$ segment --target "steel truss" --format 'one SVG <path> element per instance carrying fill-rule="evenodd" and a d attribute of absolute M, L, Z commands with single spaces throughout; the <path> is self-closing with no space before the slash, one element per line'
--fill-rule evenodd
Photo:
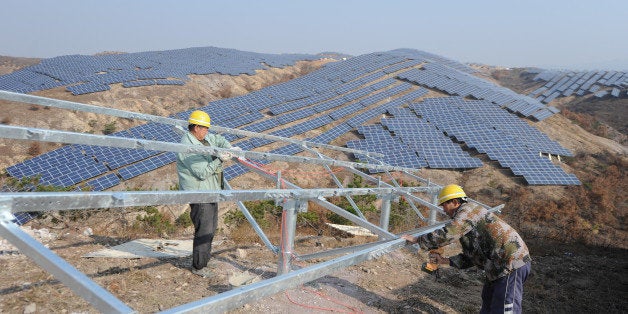
<path fill-rule="evenodd" d="M 134 192 L 123 191 L 101 192 L 40 192 L 0 193 L 0 235 L 98 310 L 107 313 L 134 313 L 135 311 L 43 245 L 21 230 L 16 223 L 14 214 L 20 212 L 72 210 L 213 202 L 235 202 L 255 231 L 267 247 L 278 256 L 278 276 L 164 311 L 164 313 L 196 313 L 223 312 L 243 305 L 249 302 L 322 277 L 342 268 L 353 265 L 375 258 L 404 246 L 406 241 L 387 230 L 391 202 L 400 197 L 406 198 L 420 219 L 429 221 L 429 227 L 405 232 L 416 235 L 422 235 L 442 227 L 447 221 L 436 222 L 436 216 L 443 211 L 433 203 L 441 186 L 412 174 L 415 169 L 389 166 L 373 158 L 381 155 L 351 149 L 251 132 L 212 126 L 213 131 L 224 132 L 288 142 L 300 145 L 317 157 L 313 158 L 193 146 L 164 142 L 119 138 L 61 131 L 0 125 L 0 137 L 5 138 L 132 148 L 176 152 L 184 152 L 214 155 L 223 151 L 228 151 L 239 157 L 237 161 L 264 177 L 288 189 L 233 190 L 227 181 L 226 190 L 212 191 L 156 191 Z M 357 246 L 329 250 L 300 256 L 294 252 L 297 213 L 307 211 L 308 202 L 314 202 L 379 236 L 378 241 Z M 323 165 L 339 188 L 303 189 L 281 177 L 281 173 L 273 174 L 248 161 L 247 158 Z M 0 99 L 142 120 L 168 124 L 179 128 L 187 124 L 185 121 L 35 96 L 0 91 Z M 283 207 L 281 238 L 278 246 L 272 244 L 242 202 L 255 200 L 273 200 Z M 379 225 L 367 221 L 353 202 L 358 214 L 354 215 L 326 200 L 325 198 L 339 196 L 351 200 L 351 196 L 374 194 L 383 199 Z M 328 166 L 339 166 L 376 184 L 376 188 L 344 188 Z M 367 155 L 378 164 L 364 164 L 334 160 L 311 148 L 318 147 Z M 398 171 L 426 186 L 400 187 L 388 171 Z M 305 260 L 341 255 L 343 256 L 294 271 L 291 264 L 295 260 Z M 355 168 L 382 170 L 392 179 L 390 185 Z M 427 207 L 430 211 L 429 219 L 424 218 L 415 203 Z M 488 209 L 499 212 L 503 205 Z M 417 193 L 428 196 L 429 201 L 419 197 Z"/>

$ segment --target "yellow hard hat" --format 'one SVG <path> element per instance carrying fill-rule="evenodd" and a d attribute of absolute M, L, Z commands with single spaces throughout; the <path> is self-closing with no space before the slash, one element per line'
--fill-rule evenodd
<path fill-rule="evenodd" d="M 191 113 L 188 120 L 189 124 L 193 124 L 202 126 L 206 127 L 210 127 L 210 116 L 205 112 L 200 110 L 196 110 Z"/>
<path fill-rule="evenodd" d="M 448 201 L 452 199 L 460 198 L 464 198 L 467 196 L 466 195 L 464 191 L 460 186 L 453 184 L 443 187 L 439 194 L 438 199 L 438 204 L 439 206 Z"/>

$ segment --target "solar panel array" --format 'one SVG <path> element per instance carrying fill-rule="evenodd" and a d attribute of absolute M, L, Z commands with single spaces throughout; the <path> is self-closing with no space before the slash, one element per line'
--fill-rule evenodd
<path fill-rule="evenodd" d="M 503 107 L 527 117 L 532 117 L 540 121 L 554 114 L 548 107 L 537 100 L 536 99 L 518 94 L 509 89 L 497 85 L 493 83 L 479 78 L 468 73 L 462 72 L 438 63 L 428 63 L 423 66 L 423 69 L 412 69 L 398 75 L 397 77 L 426 87 L 439 90 L 451 95 L 457 95 L 463 97 L 471 96 L 477 99 L 487 100 L 499 107 Z"/>
<path fill-rule="evenodd" d="M 603 97 L 610 94 L 613 97 L 628 96 L 628 72 L 618 71 L 568 71 L 544 70 L 539 72 L 533 79 L 535 81 L 545 81 L 546 83 L 542 86 L 527 95 L 533 97 L 544 103 L 549 103 L 559 97 L 567 97 L 575 94 L 579 96 L 593 93 L 597 97 Z"/>
<path fill-rule="evenodd" d="M 124 87 L 133 87 L 155 85 L 183 85 L 190 74 L 206 75 L 216 73 L 232 75 L 248 74 L 253 75 L 255 71 L 271 67 L 281 67 L 294 64 L 296 61 L 320 59 L 318 56 L 301 54 L 264 54 L 212 47 L 199 47 L 186 49 L 91 56 L 85 55 L 70 55 L 41 60 L 39 64 L 22 69 L 9 74 L 0 76 L 0 89 L 14 92 L 27 93 L 67 85 L 67 90 L 77 95 L 110 90 L 110 84 L 122 83 Z"/>
<path fill-rule="evenodd" d="M 457 144 L 453 142 L 433 125 L 421 120 L 414 114 L 409 109 L 403 108 L 403 110 L 390 111 L 395 116 L 392 118 L 381 119 L 381 123 L 411 149 L 424 159 L 426 163 L 426 167 L 437 169 L 461 169 L 482 167 L 482 163 L 479 159 L 472 157 Z"/>
<path fill-rule="evenodd" d="M 330 63 L 307 75 L 240 96 L 213 101 L 205 106 L 174 114 L 174 118 L 187 119 L 191 111 L 199 109 L 211 114 L 212 124 L 287 137 L 308 135 L 307 140 L 328 144 L 355 129 L 365 136 L 365 140 L 348 142 L 349 147 L 384 153 L 384 161 L 392 165 L 419 168 L 470 168 L 482 166 L 481 162 L 464 151 L 449 137 L 474 144 L 473 148 L 488 154 L 484 146 L 493 143 L 518 143 L 530 151 L 570 156 L 568 151 L 546 138 L 534 128 L 520 129 L 527 123 L 499 108 L 501 104 L 513 105 L 507 101 L 527 103 L 517 94 L 511 95 L 496 87 L 480 85 L 472 75 L 473 69 L 451 60 L 415 50 L 400 49 L 386 52 L 368 54 Z M 83 145 L 67 145 L 60 149 L 7 168 L 8 174 L 18 178 L 40 174 L 42 184 L 88 187 L 94 190 L 102 190 L 176 161 L 174 153 Z M 479 135 L 463 133 L 461 129 L 449 130 L 446 137 L 439 126 L 419 113 L 419 104 L 434 109 L 463 110 L 483 112 L 476 122 L 493 131 L 490 141 Z M 180 136 L 168 125 L 150 123 L 111 135 L 116 136 L 175 142 L 179 142 Z M 228 140 L 246 150 L 261 149 L 274 141 L 226 134 Z M 445 98 L 424 98 L 429 91 L 423 87 L 434 88 L 450 93 L 458 93 L 465 87 L 470 91 L 466 94 L 485 98 L 481 101 L 464 101 L 461 97 Z M 273 149 L 269 152 L 290 155 L 300 153 L 303 149 L 298 145 L 290 144 Z M 225 169 L 225 177 L 230 180 L 248 171 L 246 167 L 236 164 Z M 184 81 L 186 77 L 178 72 L 170 72 L 160 78 L 143 77 L 135 82 L 147 80 L 161 80 Z M 417 81 L 410 77 L 416 71 L 429 74 L 431 79 L 447 78 L 450 82 Z M 181 55 L 171 55 L 173 63 L 187 64 L 185 58 L 205 50 L 194 48 Z M 529 184 L 570 184 L 563 181 L 545 181 L 535 178 L 528 172 Z M 152 59 L 138 59 L 137 67 L 142 69 L 155 68 Z M 244 59 L 243 64 L 252 64 L 248 58 L 239 54 L 222 61 L 229 62 L 239 58 Z M 207 56 L 214 69 L 228 67 Z M 224 73 L 242 73 L 242 67 Z M 386 112 L 394 117 L 380 119 Z M 290 63 L 272 63 L 269 58 L 265 63 L 278 65 Z M 193 62 L 202 64 L 202 58 Z M 480 86 L 486 90 L 481 92 L 477 90 Z M 434 118 L 440 116 L 428 111 Z M 366 124 L 380 121 L 373 126 Z M 503 157 L 510 160 L 511 154 Z"/>
<path fill-rule="evenodd" d="M 490 159 L 495 160 L 503 166 L 511 169 L 515 175 L 521 175 L 530 185 L 580 185 L 579 180 L 572 174 L 567 174 L 559 166 L 555 165 L 546 157 L 541 157 L 542 153 L 558 155 L 571 156 L 570 152 L 533 127 L 503 110 L 489 105 L 484 101 L 467 101 L 459 97 L 448 97 L 444 98 L 432 98 L 410 105 L 411 109 L 427 123 L 431 124 L 450 137 L 459 142 L 463 142 L 470 148 L 487 155 Z"/>

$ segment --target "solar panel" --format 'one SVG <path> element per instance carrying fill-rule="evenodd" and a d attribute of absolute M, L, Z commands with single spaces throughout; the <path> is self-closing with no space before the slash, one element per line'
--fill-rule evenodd
<path fill-rule="evenodd" d="M 117 175 L 113 173 L 108 174 L 93 180 L 88 181 L 86 184 L 88 186 L 94 191 L 101 191 L 114 186 L 120 183 L 120 181 Z"/>
<path fill-rule="evenodd" d="M 462 149 L 460 143 L 494 158 L 503 158 L 519 176 L 528 173 L 498 151 L 508 148 L 514 143 L 534 154 L 541 152 L 564 155 L 571 153 L 534 129 L 526 129 L 527 124 L 500 107 L 541 120 L 557 113 L 534 98 L 520 95 L 471 75 L 475 71 L 466 66 L 428 53 L 402 49 L 384 53 L 369 54 L 327 64 L 320 69 L 302 77 L 239 96 L 214 101 L 199 109 L 207 111 L 217 125 L 258 132 L 273 130 L 270 134 L 289 137 L 329 125 L 330 129 L 311 139 L 316 142 L 329 143 L 354 128 L 365 133 L 365 141 L 354 141 L 349 145 L 386 154 L 385 161 L 392 164 L 418 168 L 471 168 L 481 166 L 481 162 Z M 231 74 L 253 73 L 265 63 L 269 65 L 289 64 L 304 56 L 296 56 L 282 60 L 276 56 L 240 53 L 232 50 L 186 49 L 175 52 L 164 52 L 133 55 L 138 59 L 124 59 L 133 56 L 117 56 L 98 59 L 99 64 L 89 64 L 96 59 L 83 56 L 59 58 L 71 63 L 85 63 L 90 74 L 86 77 L 71 71 L 69 66 L 55 72 L 64 82 L 72 81 L 78 93 L 118 82 L 132 86 L 139 84 L 184 84 L 188 74 L 220 73 Z M 114 170 L 125 180 L 174 161 L 174 156 L 155 151 L 135 150 L 67 145 L 73 147 L 63 153 L 44 157 L 7 168 L 9 175 L 42 174 L 50 183 L 71 184 L 97 178 L 87 182 L 104 189 L 118 177 L 106 172 Z M 552 91 L 542 100 L 547 101 L 555 93 L 579 92 L 584 84 L 607 84 L 612 81 L 623 81 L 624 74 L 593 73 L 584 74 L 538 75 L 539 79 L 547 78 L 552 81 L 536 91 L 537 95 Z M 116 136 L 178 142 L 181 137 L 170 127 L 151 123 L 120 132 Z M 459 97 L 430 98 L 414 103 L 425 96 L 428 90 L 416 84 L 454 94 L 482 99 L 472 102 Z M 256 138 L 239 141 L 236 145 L 248 150 L 268 144 L 274 141 Z M 175 60 L 182 56 L 193 59 L 176 70 L 161 59 L 165 57 Z M 380 119 L 379 132 L 363 125 L 387 112 L 393 115 L 393 119 Z M 302 150 L 298 145 L 286 145 L 275 150 L 283 154 L 296 154 Z M 46 86 L 46 75 L 24 73 L 38 86 Z M 246 61 L 235 62 L 227 56 L 217 56 L 217 52 L 237 54 Z M 229 175 L 233 177 L 247 171 L 233 167 Z M 192 109 L 172 116 L 185 120 Z M 70 160 L 83 160 L 69 168 L 63 160 Z M 75 168 L 90 169 L 82 172 L 90 177 L 82 177 Z M 557 176 L 568 182 L 575 182 L 570 176 Z M 238 136 L 226 135 L 230 141 L 239 140 Z M 530 176 L 530 182 L 542 182 L 536 177 Z M 329 113 L 313 119 L 307 119 L 323 112 Z M 300 119 L 307 120 L 294 125 L 287 126 Z M 7 82 L 0 75 L 0 86 Z M 30 88 L 16 83 L 15 88 Z M 198 60 L 212 60 L 209 65 Z M 49 65 L 55 63 L 49 60 L 42 63 Z M 460 123 L 460 117 L 465 117 L 465 123 Z"/>

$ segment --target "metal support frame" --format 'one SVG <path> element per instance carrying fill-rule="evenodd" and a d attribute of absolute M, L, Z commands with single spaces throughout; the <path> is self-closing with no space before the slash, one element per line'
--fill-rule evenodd
<path fill-rule="evenodd" d="M 321 198 L 315 198 L 317 199 L 312 199 L 312 201 L 328 209 L 342 217 L 358 225 L 367 229 L 373 233 L 379 236 L 387 239 L 391 239 L 395 237 L 393 234 L 363 219 Z M 251 163 L 245 161 L 239 160 L 241 164 L 246 166 L 257 173 L 271 180 L 275 180 L 276 176 L 266 171 Z M 297 189 L 300 187 L 284 179 L 283 181 L 286 186 Z M 422 192 L 424 188 L 419 188 L 414 192 Z"/>
<path fill-rule="evenodd" d="M 284 212 L 286 217 L 282 229 L 282 244 L 278 271 L 283 279 L 276 279 L 259 285 L 262 290 L 251 293 L 244 298 L 232 296 L 240 301 L 234 303 L 229 294 L 239 295 L 234 290 L 214 299 L 216 303 L 232 308 L 244 300 L 251 300 L 279 290 L 280 291 L 298 283 L 319 278 L 339 268 L 361 262 L 398 247 L 404 242 L 393 234 L 391 239 L 397 239 L 368 247 L 358 252 L 335 260 L 310 267 L 306 270 L 291 272 L 291 262 L 294 256 L 294 236 L 296 228 L 296 212 L 304 209 L 305 199 L 318 199 L 324 196 L 374 194 L 387 195 L 400 192 L 390 188 L 374 188 L 372 189 L 316 189 L 241 191 L 236 190 L 195 192 L 185 191 L 121 192 L 49 192 L 3 193 L 0 200 L 3 217 L 0 226 L 0 234 L 23 251 L 79 295 L 89 301 L 98 309 L 105 312 L 128 313 L 132 310 L 39 243 L 21 231 L 13 221 L 12 212 L 40 210 L 93 208 L 200 202 L 233 201 L 239 199 L 251 200 L 285 198 Z M 210 302 L 202 304 L 201 309 L 214 311 L 216 304 Z M 195 312 L 194 302 L 179 308 L 185 311 Z M 425 190 L 414 188 L 402 188 L 407 192 L 414 190 Z M 436 226 L 429 226 L 429 230 L 433 230 Z"/>
<path fill-rule="evenodd" d="M 411 201 L 415 201 L 429 208 L 446 215 L 442 209 L 436 206 L 429 202 L 409 193 L 399 193 L 399 195 L 404 197 Z M 379 179 L 358 170 L 347 167 L 345 169 L 366 179 L 372 182 L 377 183 L 386 187 L 395 188 L 394 186 L 382 181 Z M 440 190 L 440 186 L 429 185 L 425 188 L 427 193 L 432 194 L 436 193 Z M 425 220 L 425 219 L 416 206 L 412 207 L 417 214 L 421 219 Z M 402 172 L 405 174 L 407 172 Z"/>
<path fill-rule="evenodd" d="M 370 169 L 398 171 L 414 171 L 415 169 L 403 167 L 367 164 L 361 163 L 286 155 L 262 152 L 246 151 L 205 146 L 191 145 L 158 141 L 89 134 L 55 130 L 5 125 L 0 125 L 1 137 L 10 139 L 31 140 L 69 144 L 77 144 L 140 149 L 174 152 L 179 153 L 192 153 L 206 155 L 217 155 L 221 153 L 227 152 L 237 157 L 258 160 L 280 161 L 335 166 L 341 166 Z"/>
<path fill-rule="evenodd" d="M 252 301 L 327 275 L 339 269 L 371 259 L 404 246 L 406 241 L 388 231 L 391 203 L 394 198 L 404 195 L 421 219 L 425 220 L 413 202 L 417 202 L 430 208 L 430 226 L 410 232 L 415 235 L 425 234 L 443 226 L 446 222 L 436 222 L 436 213 L 443 212 L 439 207 L 411 193 L 426 193 L 433 196 L 433 203 L 440 187 L 412 174 L 415 169 L 387 165 L 379 160 L 377 164 L 355 163 L 331 159 L 310 148 L 319 147 L 365 155 L 370 158 L 384 155 L 328 145 L 233 129 L 211 126 L 212 131 L 229 133 L 297 144 L 319 156 L 314 158 L 186 145 L 164 142 L 112 137 L 61 131 L 0 125 L 1 138 L 106 146 L 213 155 L 223 152 L 233 153 L 239 162 L 266 178 L 277 181 L 277 189 L 251 190 L 235 190 L 225 181 L 227 190 L 207 191 L 164 191 L 68 192 L 44 192 L 0 193 L 0 235 L 100 311 L 110 313 L 134 313 L 132 309 L 20 229 L 15 222 L 14 213 L 22 212 L 67 210 L 200 203 L 235 202 L 267 247 L 279 256 L 277 277 L 231 290 L 227 292 L 170 309 L 164 313 L 193 313 L 222 312 L 235 308 Z M 312 201 L 360 226 L 369 230 L 378 236 L 380 241 L 352 247 L 342 248 L 300 256 L 294 252 L 297 216 L 298 212 L 306 210 L 308 201 Z M 281 177 L 281 173 L 272 174 L 251 163 L 247 162 L 245 158 L 317 164 L 324 166 L 338 185 L 337 189 L 303 189 Z M 0 99 L 66 109 L 82 111 L 166 124 L 181 128 L 187 125 L 186 121 L 11 92 L 0 91 Z M 272 244 L 242 202 L 255 200 L 274 200 L 283 206 L 280 249 Z M 374 194 L 383 199 L 379 227 L 367 221 L 352 200 L 350 196 Z M 388 171 L 399 171 L 424 183 L 427 187 L 402 188 L 393 178 L 391 185 L 354 168 L 382 170 L 392 177 Z M 328 166 L 339 166 L 378 184 L 378 188 L 344 188 Z M 293 271 L 291 261 L 331 256 L 339 254 L 346 255 L 321 263 Z M 326 197 L 345 196 L 356 209 L 357 216 L 327 201 Z M 489 210 L 501 211 L 502 205 Z M 469 200 L 483 206 L 489 207 L 474 200 Z"/>

